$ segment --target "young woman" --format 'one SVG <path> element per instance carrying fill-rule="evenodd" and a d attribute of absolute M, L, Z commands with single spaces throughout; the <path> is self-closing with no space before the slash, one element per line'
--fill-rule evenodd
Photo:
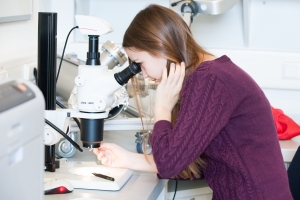
<path fill-rule="evenodd" d="M 167 8 L 156 5 L 151 5 L 138 13 L 126 31 L 123 41 L 123 46 L 130 60 L 141 65 L 143 76 L 159 82 L 156 92 L 154 111 L 154 127 L 150 139 L 153 151 L 147 158 L 143 155 L 127 151 L 116 144 L 103 143 L 100 148 L 93 150 L 102 164 L 113 167 L 120 167 L 157 173 L 159 178 L 170 179 L 198 179 L 204 177 L 213 191 L 213 199 L 231 200 L 236 199 L 272 199 L 292 199 L 288 184 L 287 173 L 284 166 L 270 105 L 263 92 L 250 76 L 237 66 L 225 55 L 217 58 L 200 47 L 195 41 L 189 28 L 178 14 Z"/>

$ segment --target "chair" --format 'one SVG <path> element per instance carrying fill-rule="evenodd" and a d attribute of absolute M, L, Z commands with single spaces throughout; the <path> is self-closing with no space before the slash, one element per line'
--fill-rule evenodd
<path fill-rule="evenodd" d="M 288 175 L 290 189 L 294 200 L 300 200 L 300 148 L 299 146 L 293 158 L 287 171 Z"/>

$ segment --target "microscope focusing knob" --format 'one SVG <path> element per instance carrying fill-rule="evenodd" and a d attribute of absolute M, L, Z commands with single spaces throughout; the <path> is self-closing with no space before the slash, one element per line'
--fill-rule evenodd
<path fill-rule="evenodd" d="M 75 84 L 79 87 L 83 86 L 84 85 L 86 80 L 85 79 L 85 78 L 81 76 L 77 76 L 75 79 Z"/>
<path fill-rule="evenodd" d="M 44 134 L 44 144 L 47 145 L 52 145 L 57 143 L 62 137 L 58 132 L 54 130 L 50 127 L 47 125 L 46 127 L 45 125 Z"/>
<path fill-rule="evenodd" d="M 201 3 L 200 6 L 200 7 L 203 11 L 207 10 L 207 5 L 205 3 Z"/>
<path fill-rule="evenodd" d="M 106 102 L 104 100 L 100 99 L 100 100 L 94 102 L 95 109 L 96 109 L 100 111 L 104 110 L 106 107 Z"/>

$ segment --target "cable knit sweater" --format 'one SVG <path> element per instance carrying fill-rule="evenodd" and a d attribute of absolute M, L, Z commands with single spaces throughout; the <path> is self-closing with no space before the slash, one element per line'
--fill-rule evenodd
<path fill-rule="evenodd" d="M 150 139 L 153 154 L 160 178 L 168 178 L 178 175 L 201 154 L 207 166 L 203 170 L 204 177 L 213 191 L 213 199 L 228 200 L 240 199 L 245 200 L 258 200 L 262 199 L 279 200 L 287 200 L 292 199 L 288 184 L 287 173 L 284 166 L 270 105 L 263 92 L 250 76 L 237 66 L 225 55 L 212 61 L 205 61 L 191 74 L 182 89 L 182 99 L 179 115 L 174 126 L 168 121 L 162 120 L 155 123 Z"/>

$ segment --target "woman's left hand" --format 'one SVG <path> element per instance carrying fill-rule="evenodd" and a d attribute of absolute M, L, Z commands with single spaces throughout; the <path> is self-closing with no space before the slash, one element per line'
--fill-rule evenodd
<path fill-rule="evenodd" d="M 170 68 L 169 75 L 167 75 L 167 68 L 164 68 L 161 81 L 158 86 L 156 92 L 156 97 L 155 101 L 154 114 L 155 122 L 161 120 L 166 120 L 170 121 L 171 119 L 171 111 L 178 101 L 184 78 L 185 74 L 185 63 L 183 62 L 179 64 L 171 63 Z"/>

